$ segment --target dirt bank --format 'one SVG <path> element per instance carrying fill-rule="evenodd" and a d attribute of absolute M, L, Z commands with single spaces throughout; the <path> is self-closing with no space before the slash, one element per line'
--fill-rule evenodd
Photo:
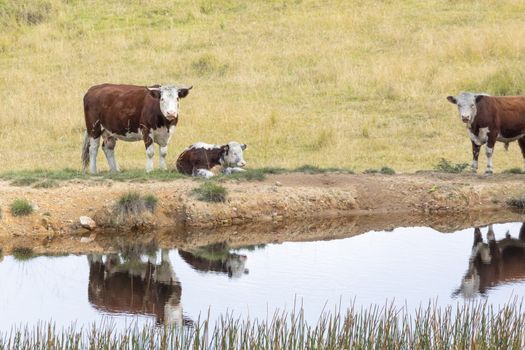
<path fill-rule="evenodd" d="M 460 215 L 504 209 L 507 198 L 525 195 L 525 175 L 500 174 L 488 177 L 466 174 L 446 174 L 429 172 L 414 174 L 398 175 L 358 174 L 317 174 L 313 175 L 298 173 L 268 176 L 265 180 L 252 182 L 232 181 L 221 183 L 229 191 L 226 203 L 208 203 L 197 200 L 191 191 L 202 183 L 189 179 L 161 182 L 138 183 L 82 181 L 62 182 L 59 188 L 45 189 L 12 186 L 7 182 L 0 182 L 0 205 L 3 213 L 0 222 L 0 237 L 38 237 L 49 240 L 61 236 L 81 235 L 94 237 L 94 233 L 111 232 L 147 231 L 151 230 L 176 232 L 235 225 L 258 224 L 262 225 L 301 221 L 314 218 L 337 218 L 368 215 L 386 215 L 390 217 L 404 217 L 400 222 L 407 221 L 406 217 L 433 218 L 435 214 Z M 153 194 L 159 199 L 155 213 L 142 216 L 127 224 L 115 224 L 112 212 L 118 198 L 129 191 L 136 191 L 142 194 Z M 17 197 L 26 198 L 37 206 L 36 212 L 26 217 L 13 217 L 8 206 Z M 84 215 L 94 218 L 99 227 L 92 232 L 79 226 L 79 217 Z"/>

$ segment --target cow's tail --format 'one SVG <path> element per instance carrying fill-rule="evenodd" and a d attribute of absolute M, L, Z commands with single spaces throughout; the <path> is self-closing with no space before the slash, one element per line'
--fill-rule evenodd
<path fill-rule="evenodd" d="M 82 163 L 82 169 L 83 173 L 85 173 L 87 166 L 88 168 L 89 162 L 89 136 L 86 130 L 84 133 L 84 139 L 82 149 L 82 153 L 81 157 Z"/>

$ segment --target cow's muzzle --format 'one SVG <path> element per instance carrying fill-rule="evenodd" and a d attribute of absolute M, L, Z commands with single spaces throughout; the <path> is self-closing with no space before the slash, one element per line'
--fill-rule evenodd
<path fill-rule="evenodd" d="M 461 118 L 462 122 L 467 123 L 470 121 L 470 117 L 468 116 L 462 116 Z"/>

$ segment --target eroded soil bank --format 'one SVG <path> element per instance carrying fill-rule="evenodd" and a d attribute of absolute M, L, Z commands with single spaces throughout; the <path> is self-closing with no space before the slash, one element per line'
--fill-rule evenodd
<path fill-rule="evenodd" d="M 67 181 L 57 188 L 45 189 L 12 186 L 7 182 L 0 182 L 0 205 L 3 213 L 0 222 L 0 245 L 6 254 L 14 245 L 25 242 L 42 245 L 52 251 L 61 246 L 71 252 L 102 249 L 106 244 L 103 240 L 123 235 L 138 237 L 155 232 L 158 243 L 175 246 L 196 246 L 222 241 L 237 245 L 289 240 L 328 239 L 358 234 L 371 230 L 381 230 L 402 226 L 429 226 L 445 231 L 500 221 L 523 221 L 523 215 L 510 211 L 505 203 L 508 198 L 525 196 L 524 175 L 500 174 L 489 177 L 466 174 L 446 174 L 429 172 L 403 175 L 353 174 L 286 174 L 269 176 L 263 181 L 229 181 L 221 183 L 229 191 L 226 203 L 210 203 L 199 201 L 191 192 L 202 183 L 191 179 L 162 182 L 137 183 L 82 181 Z M 121 195 L 133 190 L 145 195 L 152 194 L 159 200 L 153 214 L 147 213 L 116 224 L 114 218 L 115 205 Z M 24 197 L 38 206 L 36 212 L 26 217 L 14 217 L 8 208 L 14 198 Z M 86 215 L 97 222 L 97 228 L 91 231 L 80 226 L 78 217 Z"/>

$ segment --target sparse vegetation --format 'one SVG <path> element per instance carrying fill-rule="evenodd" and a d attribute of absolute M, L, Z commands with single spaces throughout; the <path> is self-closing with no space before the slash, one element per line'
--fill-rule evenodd
<path fill-rule="evenodd" d="M 14 180 L 10 183 L 10 185 L 15 186 L 29 186 L 33 184 L 38 181 L 38 179 L 33 177 L 22 177 Z"/>
<path fill-rule="evenodd" d="M 301 166 L 292 170 L 292 172 L 300 172 L 308 174 L 316 174 L 334 172 L 348 173 L 353 174 L 353 171 L 349 169 L 336 168 L 332 167 L 323 168 L 307 164 L 302 166 Z"/>
<path fill-rule="evenodd" d="M 23 216 L 31 214 L 34 210 L 33 206 L 27 199 L 23 198 L 17 198 L 12 202 L 10 207 L 12 215 L 17 216 Z"/>
<path fill-rule="evenodd" d="M 378 173 L 388 175 L 393 175 L 395 174 L 395 170 L 389 167 L 383 166 L 385 167 L 383 167 L 379 169 L 367 169 L 363 172 L 366 174 L 374 174 Z"/>
<path fill-rule="evenodd" d="M 468 164 L 466 163 L 454 163 L 443 158 L 440 159 L 440 160 L 434 168 L 437 171 L 449 173 L 460 173 L 464 171 L 468 166 Z"/>
<path fill-rule="evenodd" d="M 35 256 L 33 249 L 29 247 L 17 247 L 13 248 L 12 253 L 13 258 L 17 260 L 22 261 L 28 260 L 34 258 Z"/>
<path fill-rule="evenodd" d="M 52 188 L 59 187 L 59 183 L 57 180 L 51 179 L 45 179 L 35 183 L 33 186 L 35 188 Z"/>
<path fill-rule="evenodd" d="M 54 324 L 41 323 L 34 326 L 17 325 L 10 331 L 0 334 L 0 348 L 20 348 L 27 349 L 40 348 L 44 344 L 51 344 L 55 350 L 78 348 L 117 349 L 179 349 L 183 350 L 230 349 L 251 349 L 255 350 L 284 349 L 521 349 L 525 347 L 525 318 L 522 304 L 515 301 L 496 308 L 488 305 L 483 301 L 469 303 L 462 303 L 456 307 L 449 306 L 441 307 L 431 304 L 411 310 L 390 305 L 380 306 L 375 305 L 361 309 L 336 310 L 322 314 L 316 324 L 310 324 L 305 320 L 303 311 L 277 312 L 266 320 L 236 318 L 229 314 L 220 316 L 216 321 L 208 318 L 197 321 L 189 327 L 161 327 L 147 324 L 141 327 L 129 327 L 121 331 L 108 326 L 86 328 L 68 327 L 57 329 Z"/>
<path fill-rule="evenodd" d="M 128 216 L 137 216 L 141 214 L 146 210 L 153 212 L 157 205 L 158 200 L 154 195 L 150 195 L 142 196 L 137 192 L 128 192 L 120 197 L 117 203 L 116 209 L 119 215 Z"/>
<path fill-rule="evenodd" d="M 514 197 L 516 198 L 511 198 L 506 201 L 507 205 L 514 208 L 519 209 L 525 209 L 525 197 Z"/>
<path fill-rule="evenodd" d="M 512 174 L 525 174 L 525 172 L 524 170 L 520 168 L 515 167 L 503 171 L 503 173 Z"/>
<path fill-rule="evenodd" d="M 158 200 L 154 195 L 150 194 L 147 195 L 143 197 L 145 208 L 151 212 L 154 212 L 157 206 Z"/>
<path fill-rule="evenodd" d="M 199 200 L 209 202 L 225 202 L 227 197 L 227 192 L 226 188 L 220 185 L 210 181 L 206 181 L 198 187 L 191 191 L 196 195 Z"/>

